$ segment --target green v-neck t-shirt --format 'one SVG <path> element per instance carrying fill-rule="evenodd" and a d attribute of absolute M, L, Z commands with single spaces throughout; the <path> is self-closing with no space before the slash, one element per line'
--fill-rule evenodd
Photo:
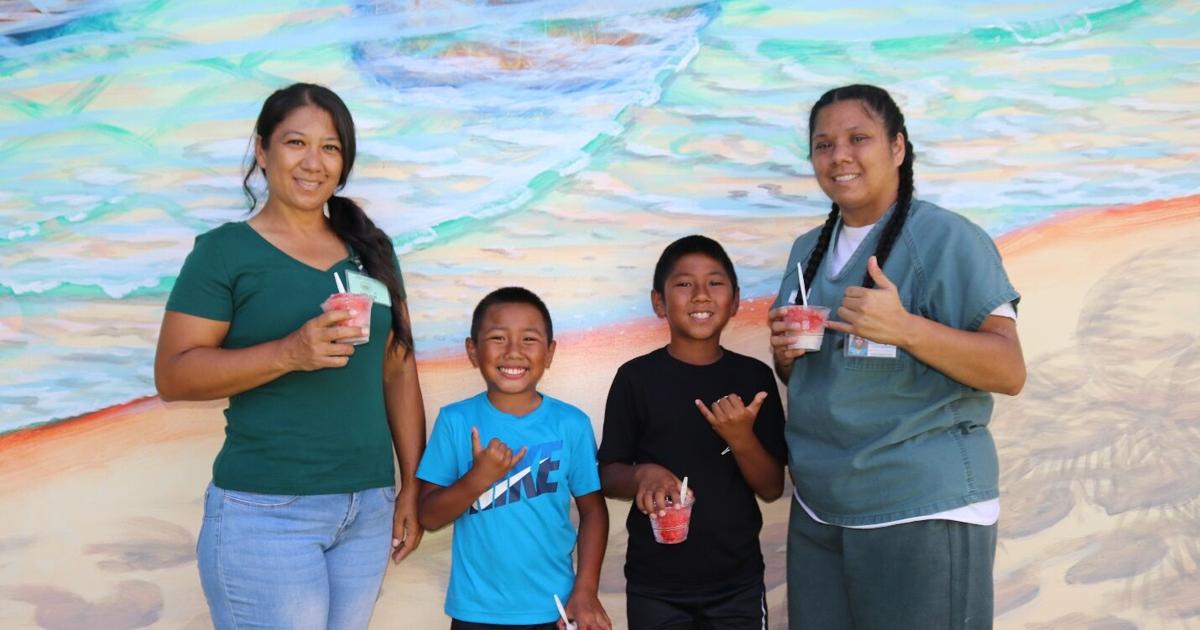
<path fill-rule="evenodd" d="M 290 372 L 269 382 L 230 397 L 225 440 L 213 466 L 213 483 L 222 489 L 273 494 L 302 495 L 343 493 L 394 485 L 393 450 L 384 402 L 383 361 L 391 320 L 391 308 L 376 302 L 372 311 L 369 342 L 357 346 L 346 367 Z M 246 348 L 285 337 L 322 312 L 320 304 L 338 289 L 333 275 L 359 270 L 356 257 L 349 255 L 324 271 L 302 263 L 271 244 L 244 221 L 224 224 L 197 237 L 168 297 L 166 310 L 229 323 L 229 328 L 219 347 L 230 349 Z"/>

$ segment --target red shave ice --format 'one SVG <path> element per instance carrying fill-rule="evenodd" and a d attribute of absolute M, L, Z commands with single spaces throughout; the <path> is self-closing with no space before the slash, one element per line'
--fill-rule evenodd
<path fill-rule="evenodd" d="M 368 342 L 373 301 L 372 297 L 368 294 L 346 293 L 333 293 L 321 305 L 323 311 L 342 310 L 353 311 L 354 315 L 338 324 L 342 326 L 359 327 L 366 331 L 365 336 L 343 339 L 343 343 L 358 345 Z"/>
<path fill-rule="evenodd" d="M 694 499 L 689 498 L 685 499 L 683 505 L 679 506 L 672 505 L 669 500 L 663 516 L 658 516 L 657 512 L 650 514 L 651 527 L 656 542 L 663 544 L 677 544 L 683 542 L 687 539 Z"/>
<path fill-rule="evenodd" d="M 825 325 L 829 312 L 829 308 L 821 306 L 790 305 L 785 307 L 785 322 L 801 324 L 802 329 L 790 347 L 810 351 L 820 351 Z"/>

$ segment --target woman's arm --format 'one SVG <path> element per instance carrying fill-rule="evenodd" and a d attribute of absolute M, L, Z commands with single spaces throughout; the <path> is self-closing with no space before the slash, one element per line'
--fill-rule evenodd
<path fill-rule="evenodd" d="M 1017 395 L 1023 387 L 1026 377 L 1023 355 L 1014 320 L 1004 316 L 988 316 L 976 332 L 955 329 L 917 315 L 909 315 L 912 319 L 906 327 L 905 342 L 899 345 L 918 359 L 959 382 L 977 389 L 1009 395 Z"/>
<path fill-rule="evenodd" d="M 227 349 L 219 347 L 230 327 L 229 322 L 217 321 L 169 310 L 164 316 L 155 357 L 155 383 L 160 397 L 166 400 L 211 400 L 225 398 L 257 387 L 292 371 L 306 371 L 346 365 L 354 347 L 337 341 L 341 339 L 361 336 L 361 328 L 335 325 L 351 316 L 348 311 L 330 311 L 314 318 L 286 337 L 242 349 Z"/>
<path fill-rule="evenodd" d="M 868 261 L 868 271 L 876 282 L 876 288 L 850 287 L 846 291 L 842 306 L 837 312 L 841 322 L 828 322 L 826 327 L 842 332 L 855 334 L 876 342 L 894 345 L 907 351 L 916 358 L 962 384 L 981 390 L 1011 395 L 1019 394 L 1024 385 L 1026 374 L 1022 351 L 1014 319 L 998 316 L 988 316 L 977 331 L 959 330 L 906 311 L 900 301 L 897 289 L 879 268 L 874 256 Z"/>
<path fill-rule="evenodd" d="M 399 562 L 419 545 L 423 532 L 418 517 L 420 489 L 416 476 L 417 467 L 424 451 L 426 430 L 425 413 L 414 350 L 401 348 L 392 351 L 392 335 L 388 336 L 384 372 L 385 403 L 394 448 L 399 465 L 401 484 L 395 511 L 393 533 L 393 561 Z M 406 302 L 402 307 L 405 326 L 410 321 Z"/>

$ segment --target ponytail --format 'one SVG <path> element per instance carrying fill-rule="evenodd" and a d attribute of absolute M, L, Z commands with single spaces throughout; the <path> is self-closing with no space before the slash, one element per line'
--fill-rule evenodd
<path fill-rule="evenodd" d="M 393 245 L 385 233 L 375 225 L 362 209 L 351 199 L 334 195 L 328 201 L 330 227 L 339 238 L 349 245 L 360 258 L 366 273 L 386 286 L 391 301 L 393 341 L 390 350 L 398 351 L 402 349 L 406 352 L 414 347 L 409 323 L 405 320 L 403 307 L 404 303 Z"/>

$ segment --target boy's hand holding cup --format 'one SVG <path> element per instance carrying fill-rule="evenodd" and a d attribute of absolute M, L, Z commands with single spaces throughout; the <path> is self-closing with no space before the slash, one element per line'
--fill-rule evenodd
<path fill-rule="evenodd" d="M 637 464 L 634 475 L 637 486 L 637 492 L 634 499 L 636 505 L 641 512 L 648 515 L 654 513 L 665 516 L 667 506 L 678 504 L 680 500 L 679 492 L 682 481 L 667 469 L 659 465 L 650 463 Z"/>
<path fill-rule="evenodd" d="M 656 542 L 662 544 L 678 544 L 686 541 L 689 533 L 694 497 L 692 493 L 687 490 L 688 479 L 685 475 L 678 493 L 680 499 L 674 503 L 668 498 L 666 508 L 661 512 L 654 512 L 649 515 L 649 519 L 653 536 Z"/>
<path fill-rule="evenodd" d="M 477 427 L 472 427 L 471 432 L 473 464 L 472 469 L 479 478 L 489 486 L 504 477 L 526 454 L 527 447 L 522 447 L 516 454 L 503 442 L 497 438 L 492 438 L 486 447 L 482 446 Z"/>

